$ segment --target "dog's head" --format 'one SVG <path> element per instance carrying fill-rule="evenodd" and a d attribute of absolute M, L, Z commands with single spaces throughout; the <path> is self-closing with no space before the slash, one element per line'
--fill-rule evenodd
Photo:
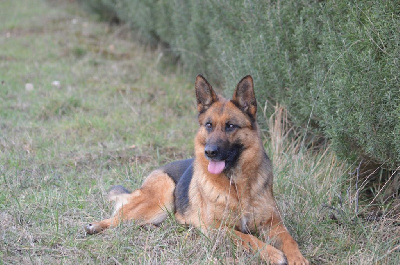
<path fill-rule="evenodd" d="M 248 75 L 239 82 L 234 92 L 232 99 L 228 100 L 216 94 L 212 87 L 203 76 L 198 75 L 196 79 L 195 86 L 198 112 L 198 116 L 200 127 L 195 140 L 196 156 L 207 168 L 209 173 L 214 174 L 227 173 L 234 168 L 241 162 L 247 159 L 251 159 L 251 151 L 244 156 L 244 152 L 255 145 L 259 146 L 259 139 L 256 118 L 257 105 L 254 92 L 252 77 Z"/>

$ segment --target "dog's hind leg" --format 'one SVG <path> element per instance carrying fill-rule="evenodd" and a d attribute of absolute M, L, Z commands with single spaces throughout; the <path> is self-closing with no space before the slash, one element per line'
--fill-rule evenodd
<path fill-rule="evenodd" d="M 145 180 L 141 188 L 131 193 L 122 186 L 114 186 L 109 193 L 109 199 L 115 202 L 115 209 L 111 218 L 98 222 L 92 223 L 86 226 L 85 229 L 88 234 L 94 234 L 110 227 L 116 227 L 121 221 L 134 220 L 138 225 L 153 224 L 157 225 L 168 217 L 168 212 L 174 212 L 174 198 L 173 194 L 175 187 L 174 181 L 164 172 L 160 170 L 155 170 Z"/>

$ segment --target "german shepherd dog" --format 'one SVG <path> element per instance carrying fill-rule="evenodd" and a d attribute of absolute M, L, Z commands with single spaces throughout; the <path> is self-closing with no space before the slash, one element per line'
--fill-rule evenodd
<path fill-rule="evenodd" d="M 290 235 L 283 223 L 273 195 L 273 178 L 271 162 L 265 152 L 256 120 L 257 105 L 251 76 L 244 77 L 238 84 L 231 100 L 226 99 L 215 93 L 212 87 L 203 76 L 198 75 L 195 84 L 197 102 L 199 129 L 194 141 L 196 158 L 172 162 L 152 172 L 137 191 L 131 192 L 121 186 L 114 186 L 109 193 L 109 199 L 116 202 L 115 210 L 111 218 L 87 225 L 85 229 L 88 234 L 97 233 L 109 227 L 115 227 L 123 220 L 135 220 L 139 225 L 152 224 L 159 224 L 168 217 L 168 212 L 173 212 L 179 223 L 192 225 L 207 233 L 212 228 L 222 228 L 229 234 L 234 242 L 248 250 L 258 252 L 264 261 L 274 264 L 310 264 L 299 251 L 298 244 Z M 274 246 L 267 244 L 259 239 L 253 234 L 264 234 L 274 242 Z"/>

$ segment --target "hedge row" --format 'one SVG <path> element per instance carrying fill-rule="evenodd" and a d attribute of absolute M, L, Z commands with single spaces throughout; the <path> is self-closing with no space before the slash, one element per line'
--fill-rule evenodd
<path fill-rule="evenodd" d="M 179 59 L 192 74 L 204 73 L 211 79 L 218 80 L 226 86 L 229 95 L 240 77 L 251 73 L 255 80 L 258 98 L 261 103 L 268 101 L 286 106 L 294 123 L 309 132 L 322 133 L 329 138 L 338 154 L 346 159 L 355 160 L 360 158 L 384 165 L 389 169 L 395 169 L 400 163 L 400 0 L 390 1 L 372 0 L 368 1 L 342 0 L 333 1 L 291 0 L 282 1 L 268 0 L 233 1 L 225 0 L 81 0 L 85 6 L 105 17 L 117 17 L 121 20 L 129 23 L 151 43 L 164 43 Z"/>

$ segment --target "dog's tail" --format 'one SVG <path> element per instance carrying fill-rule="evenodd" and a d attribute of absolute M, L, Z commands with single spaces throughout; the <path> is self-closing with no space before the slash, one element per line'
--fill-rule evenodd
<path fill-rule="evenodd" d="M 111 187 L 109 191 L 108 192 L 108 197 L 109 201 L 111 201 L 115 202 L 115 206 L 114 215 L 123 205 L 128 203 L 129 196 L 131 193 L 130 191 L 121 185 L 116 185 L 112 187 Z"/>
<path fill-rule="evenodd" d="M 116 185 L 112 187 L 111 187 L 109 191 L 108 192 L 108 199 L 111 201 L 117 201 L 119 196 L 129 194 L 132 192 L 130 191 L 121 185 Z"/>

